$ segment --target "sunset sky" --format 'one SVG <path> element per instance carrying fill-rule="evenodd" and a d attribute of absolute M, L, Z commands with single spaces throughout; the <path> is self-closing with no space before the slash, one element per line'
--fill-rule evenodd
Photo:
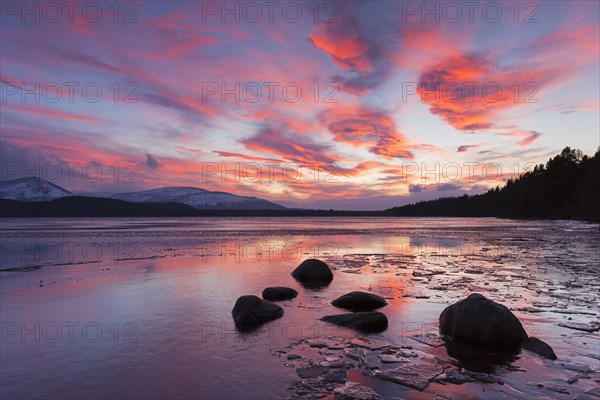
<path fill-rule="evenodd" d="M 542 163 L 568 145 L 592 155 L 599 146 L 600 50 L 600 1 L 479 2 L 472 10 L 468 3 L 371 1 L 367 2 L 244 2 L 156 1 L 122 2 L 117 11 L 112 2 L 80 2 L 78 6 L 46 7 L 44 2 L 1 2 L 1 138 L 2 180 L 37 175 L 73 191 L 132 191 L 167 186 L 192 186 L 263 198 L 291 207 L 350 209 L 381 209 L 425 199 L 485 191 L 535 163 Z"/>

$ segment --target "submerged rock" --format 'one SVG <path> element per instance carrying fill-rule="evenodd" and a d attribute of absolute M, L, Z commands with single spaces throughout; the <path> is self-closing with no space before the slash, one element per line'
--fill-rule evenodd
<path fill-rule="evenodd" d="M 364 362 L 364 366 L 368 369 L 376 369 L 380 368 L 381 364 L 381 360 L 377 354 L 369 354 L 365 357 Z"/>
<path fill-rule="evenodd" d="M 262 295 L 263 299 L 270 301 L 279 301 L 290 300 L 294 298 L 298 295 L 297 291 L 291 288 L 285 287 L 269 287 L 263 290 Z"/>
<path fill-rule="evenodd" d="M 336 388 L 334 391 L 336 400 L 379 400 L 380 396 L 371 388 L 360 384 L 356 382 L 348 382 L 342 387 Z"/>
<path fill-rule="evenodd" d="M 547 358 L 556 361 L 557 357 L 552 348 L 546 343 L 539 339 L 535 337 L 530 337 L 522 342 L 521 345 L 522 348 L 532 352 L 541 356 L 542 357 Z"/>
<path fill-rule="evenodd" d="M 408 363 L 411 361 L 410 360 L 397 354 L 382 354 L 378 356 L 380 358 L 382 363 Z"/>
<path fill-rule="evenodd" d="M 314 365 L 313 365 L 305 367 L 297 368 L 296 371 L 299 377 L 304 379 L 309 378 L 316 378 L 326 373 L 327 372 L 327 368 L 322 366 Z"/>
<path fill-rule="evenodd" d="M 412 339 L 428 345 L 434 347 L 439 347 L 443 346 L 445 342 L 436 334 L 434 333 L 426 333 L 422 334 L 417 334 L 409 337 Z"/>
<path fill-rule="evenodd" d="M 558 324 L 559 326 L 571 329 L 583 331 L 590 333 L 592 333 L 600 330 L 600 323 L 595 323 L 593 322 L 589 324 L 582 323 L 566 322 L 562 322 Z"/>
<path fill-rule="evenodd" d="M 320 320 L 338 325 L 366 332 L 380 332 L 388 328 L 388 319 L 383 313 L 377 312 L 359 312 L 357 313 L 353 313 L 333 315 L 322 317 Z"/>
<path fill-rule="evenodd" d="M 371 311 L 375 309 L 380 308 L 388 304 L 385 299 L 379 296 L 370 293 L 355 291 L 344 295 L 334 300 L 331 304 L 337 307 L 354 311 Z"/>
<path fill-rule="evenodd" d="M 485 346 L 505 348 L 517 346 L 528 337 L 520 321 L 506 306 L 495 302 L 478 293 L 473 293 L 463 300 L 449 306 L 439 316 L 440 332 L 449 339 Z"/>
<path fill-rule="evenodd" d="M 314 287 L 327 286 L 333 279 L 333 274 L 326 263 L 317 259 L 307 259 L 300 264 L 291 274 L 293 277 L 305 286 Z"/>
<path fill-rule="evenodd" d="M 436 393 L 433 398 L 433 400 L 481 400 L 481 397 L 471 394 L 450 393 L 440 392 L 441 393 Z"/>
<path fill-rule="evenodd" d="M 322 376 L 322 378 L 325 382 L 344 383 L 345 383 L 347 379 L 348 371 L 346 368 L 332 368 Z"/>
<path fill-rule="evenodd" d="M 422 391 L 428 386 L 431 381 L 444 372 L 443 367 L 433 364 L 404 364 L 394 369 L 381 370 L 377 370 L 373 373 L 376 378 L 400 384 L 417 390 Z"/>
<path fill-rule="evenodd" d="M 277 305 L 268 302 L 254 295 L 247 295 L 245 296 L 241 296 L 236 302 L 232 311 L 232 314 L 236 328 L 244 330 L 256 327 L 266 322 L 277 319 L 283 316 L 284 310 Z"/>

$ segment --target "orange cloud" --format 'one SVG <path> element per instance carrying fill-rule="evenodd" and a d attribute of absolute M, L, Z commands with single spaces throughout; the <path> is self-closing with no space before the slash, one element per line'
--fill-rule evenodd
<path fill-rule="evenodd" d="M 560 67 L 548 68 L 519 66 L 511 69 L 501 68 L 484 54 L 472 53 L 449 57 L 438 64 L 424 71 L 421 75 L 417 91 L 422 101 L 430 105 L 431 113 L 441 116 L 448 124 L 459 130 L 466 131 L 487 130 L 497 128 L 493 121 L 501 111 L 520 106 L 527 105 L 527 101 L 533 101 L 539 90 L 557 82 L 566 70 Z"/>
<path fill-rule="evenodd" d="M 316 34 L 308 36 L 315 45 L 315 46 L 326 52 L 330 56 L 337 66 L 345 70 L 350 71 L 371 72 L 374 68 L 367 56 L 369 46 L 362 39 L 361 35 L 352 28 L 343 35 L 337 35 L 339 27 L 334 31 L 330 29 L 328 25 L 321 25 L 323 28 Z M 346 26 L 353 26 L 348 24 Z"/>
<path fill-rule="evenodd" d="M 385 112 L 367 108 L 359 107 L 354 108 L 333 108 L 321 114 L 321 117 L 328 130 L 333 134 L 336 141 L 348 144 L 355 147 L 368 147 L 371 153 L 388 158 L 403 158 L 412 159 L 413 155 L 409 150 L 406 140 L 403 135 L 396 131 L 395 123 Z"/>

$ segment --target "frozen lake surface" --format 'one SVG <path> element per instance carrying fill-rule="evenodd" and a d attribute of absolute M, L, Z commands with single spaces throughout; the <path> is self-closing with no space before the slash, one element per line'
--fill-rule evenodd
<path fill-rule="evenodd" d="M 124 218 L 120 219 L 1 219 L 0 316 L 2 327 L 0 349 L 0 397 L 14 399 L 48 398 L 75 399 L 121 398 L 190 399 L 284 399 L 324 395 L 342 383 L 301 387 L 296 369 L 337 360 L 353 363 L 346 350 L 356 348 L 357 337 L 423 355 L 415 361 L 431 358 L 443 370 L 422 391 L 372 376 L 359 365 L 349 366 L 347 379 L 373 388 L 382 398 L 430 399 L 435 395 L 468 394 L 482 398 L 573 398 L 597 387 L 600 381 L 600 336 L 598 331 L 600 287 L 600 233 L 597 225 L 568 221 L 527 221 L 455 218 Z M 415 334 L 438 333 L 438 315 L 447 306 L 476 291 L 512 309 L 529 334 L 550 343 L 559 359 L 552 362 L 524 350 L 509 359 L 493 358 L 453 359 L 443 346 L 433 347 L 410 338 Z M 353 290 L 370 291 L 386 298 L 390 305 L 380 309 L 389 319 L 388 330 L 369 336 L 318 321 L 321 316 L 340 313 L 329 301 Z M 294 300 L 280 303 L 286 315 L 250 334 L 237 332 L 230 312 L 238 296 L 261 293 L 267 286 L 289 286 L 300 292 Z M 289 273 L 306 258 L 322 258 L 335 271 L 331 285 L 319 290 L 304 289 Z M 462 385 L 443 379 L 450 370 L 465 375 L 474 372 Z M 302 358 L 288 360 L 293 352 Z"/>

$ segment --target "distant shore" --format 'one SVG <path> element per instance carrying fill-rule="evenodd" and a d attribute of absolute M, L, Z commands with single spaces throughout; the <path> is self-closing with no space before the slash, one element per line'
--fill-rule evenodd
<path fill-rule="evenodd" d="M 0 199 L 0 218 L 108 218 L 155 217 L 425 217 L 462 218 L 466 217 L 481 218 L 499 218 L 527 220 L 531 219 L 558 220 L 562 219 L 592 222 L 599 222 L 593 220 L 576 218 L 546 217 L 527 217 L 488 215 L 475 213 L 467 208 L 463 213 L 436 213 L 420 212 L 411 205 L 388 210 L 370 211 L 344 210 L 292 209 L 270 210 L 203 209 L 198 209 L 178 203 L 134 203 L 120 200 L 73 196 L 54 200 L 37 202 Z"/>

